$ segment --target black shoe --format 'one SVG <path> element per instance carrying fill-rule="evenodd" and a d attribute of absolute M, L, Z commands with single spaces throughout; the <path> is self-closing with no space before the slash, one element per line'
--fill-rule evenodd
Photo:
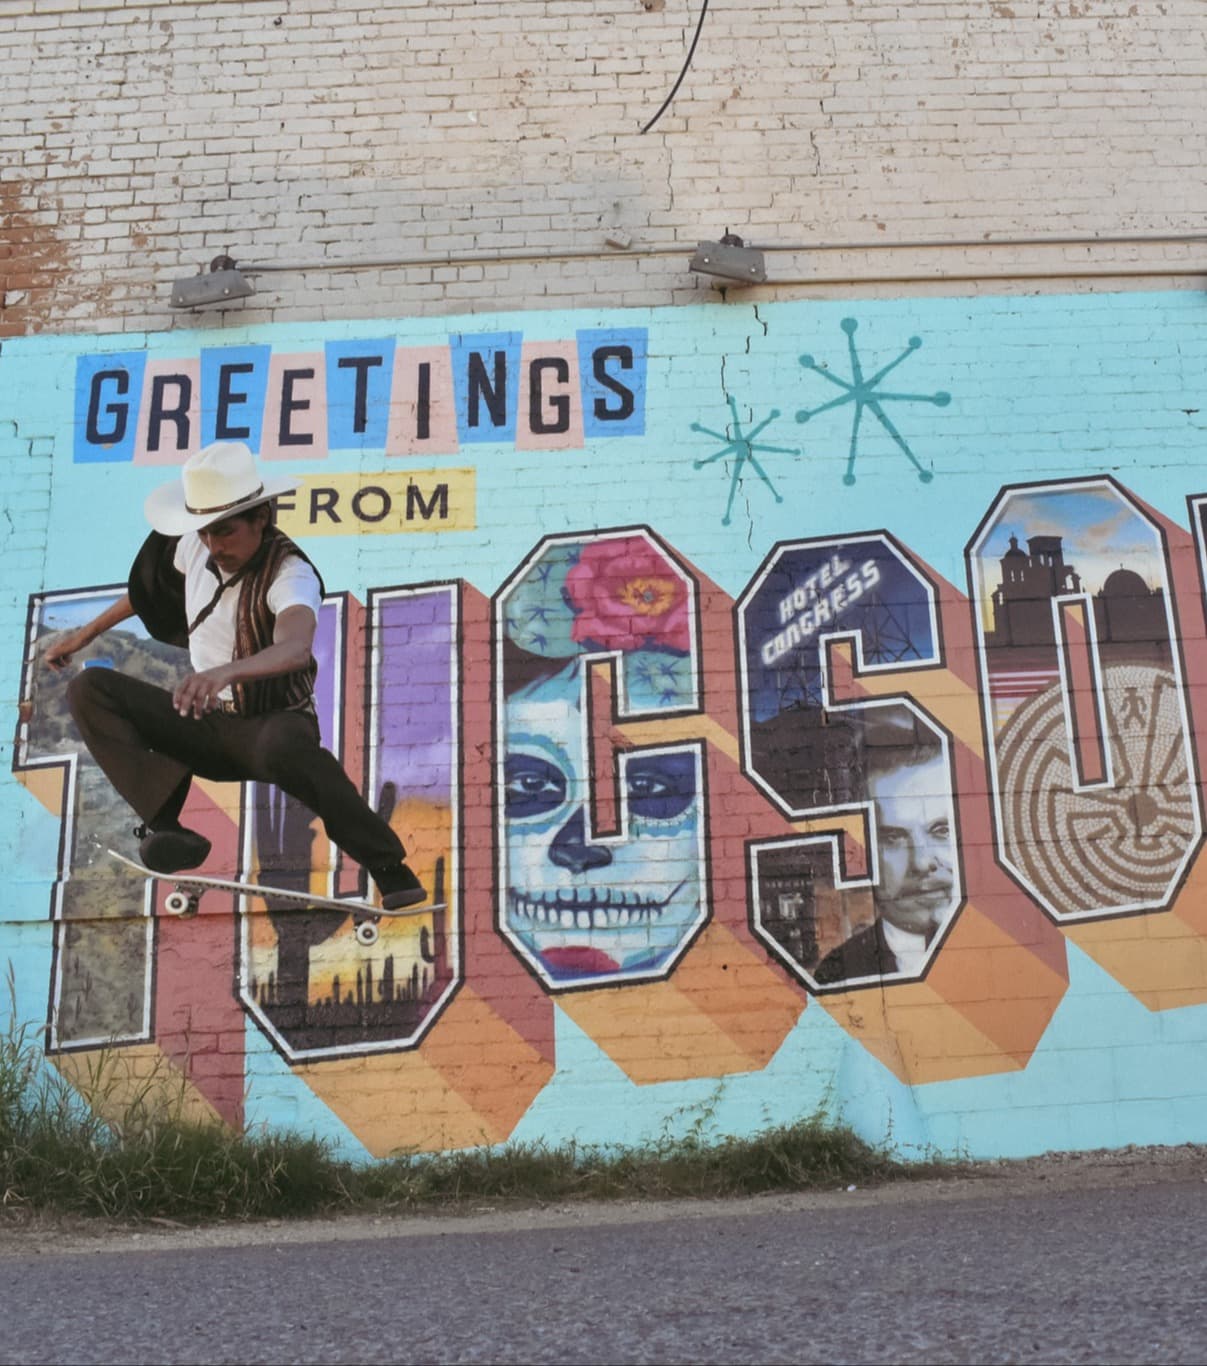
<path fill-rule="evenodd" d="M 211 851 L 211 842 L 203 836 L 182 827 L 174 829 L 148 832 L 142 840 L 139 847 L 140 857 L 145 867 L 154 872 L 169 874 L 195 868 L 205 861 Z"/>
<path fill-rule="evenodd" d="M 387 867 L 370 870 L 372 878 L 382 895 L 381 904 L 383 909 L 396 910 L 415 905 L 427 900 L 428 894 L 419 880 L 404 861 Z"/>

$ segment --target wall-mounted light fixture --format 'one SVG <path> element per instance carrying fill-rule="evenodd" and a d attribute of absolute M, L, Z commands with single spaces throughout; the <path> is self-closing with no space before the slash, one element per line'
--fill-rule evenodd
<path fill-rule="evenodd" d="M 176 280 L 173 284 L 170 302 L 171 307 L 191 309 L 230 301 L 251 295 L 255 292 L 253 286 L 238 270 L 234 258 L 221 254 L 211 261 L 209 271 L 200 273 L 195 276 Z"/>
<path fill-rule="evenodd" d="M 690 269 L 695 272 L 733 283 L 761 283 L 767 279 L 763 252 L 757 248 L 746 247 L 739 236 L 727 232 L 719 242 L 704 241 L 699 244 L 690 263 Z"/>

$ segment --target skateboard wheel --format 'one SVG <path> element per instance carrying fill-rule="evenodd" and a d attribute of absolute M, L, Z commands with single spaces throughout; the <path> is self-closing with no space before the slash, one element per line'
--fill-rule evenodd
<path fill-rule="evenodd" d="M 181 891 L 173 891 L 166 896 L 164 905 L 167 912 L 173 915 L 184 917 L 195 914 L 197 910 L 197 898 Z"/>
<path fill-rule="evenodd" d="M 379 937 L 378 925 L 371 921 L 362 921 L 356 925 L 355 934 L 358 943 L 365 947 L 370 947 L 376 943 Z"/>

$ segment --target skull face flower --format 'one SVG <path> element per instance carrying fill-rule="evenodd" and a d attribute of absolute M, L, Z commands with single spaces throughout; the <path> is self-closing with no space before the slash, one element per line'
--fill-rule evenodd
<path fill-rule="evenodd" d="M 580 697 L 582 684 L 579 668 L 574 664 L 557 675 L 529 686 L 508 699 L 503 767 L 506 827 L 504 845 L 505 928 L 551 983 L 560 985 L 660 975 L 703 920 L 703 870 L 700 754 L 697 748 L 657 748 L 623 754 L 619 764 L 623 833 L 618 837 L 593 838 L 589 828 L 589 781 Z"/>
<path fill-rule="evenodd" d="M 606 650 L 664 649 L 687 652 L 691 649 L 688 587 L 681 573 L 657 548 L 640 535 L 588 542 L 567 575 L 565 585 L 568 601 L 576 614 L 572 633 L 574 642 Z"/>

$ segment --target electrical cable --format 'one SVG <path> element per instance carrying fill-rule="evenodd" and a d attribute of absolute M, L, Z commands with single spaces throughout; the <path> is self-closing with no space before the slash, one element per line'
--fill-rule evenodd
<path fill-rule="evenodd" d="M 661 106 L 653 117 L 640 129 L 640 133 L 644 134 L 652 128 L 672 102 L 690 67 L 709 7 L 709 0 L 703 0 L 700 15 L 692 41 L 683 66 L 670 92 Z"/>
<path fill-rule="evenodd" d="M 631 259 L 681 256 L 691 245 L 681 241 L 668 244 L 635 246 L 631 251 L 597 248 L 540 248 L 432 253 L 365 258 L 300 260 L 257 263 L 251 260 L 224 258 L 246 275 L 277 272 L 348 271 L 367 269 L 456 267 L 486 264 L 519 264 L 561 260 L 597 260 L 626 256 Z M 879 255 L 893 251 L 927 249 L 986 249 L 1078 247 L 1090 248 L 1107 245 L 1158 245 L 1187 246 L 1207 241 L 1207 233 L 1197 232 L 1137 234 L 1104 234 L 1096 236 L 983 237 L 967 239 L 871 240 L 864 241 L 796 243 L 750 242 L 750 248 L 765 252 L 823 253 L 836 252 L 873 252 Z M 1179 267 L 1185 263 L 1170 260 L 1169 267 Z M 888 273 L 876 279 L 898 278 Z"/>

